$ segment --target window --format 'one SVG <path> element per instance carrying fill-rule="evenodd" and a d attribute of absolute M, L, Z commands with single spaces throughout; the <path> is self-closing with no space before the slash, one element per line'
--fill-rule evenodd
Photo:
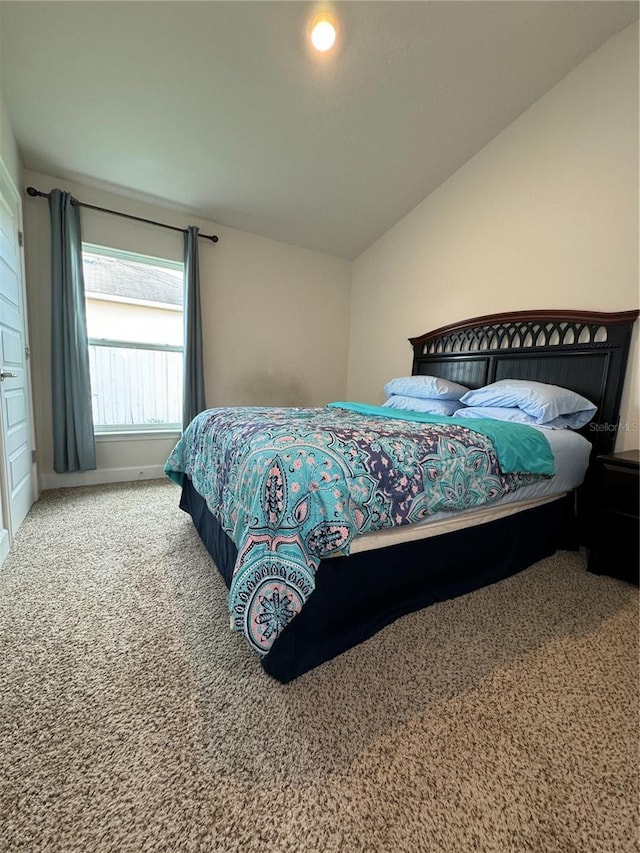
<path fill-rule="evenodd" d="M 183 264 L 83 243 L 83 263 L 94 427 L 96 433 L 141 431 L 148 432 L 180 428 L 182 413 L 183 361 Z"/>

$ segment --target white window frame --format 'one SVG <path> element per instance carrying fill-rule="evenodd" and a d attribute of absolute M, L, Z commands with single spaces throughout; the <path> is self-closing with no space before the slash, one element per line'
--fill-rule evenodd
<path fill-rule="evenodd" d="M 182 423 L 165 423 L 154 425 L 146 424 L 126 424 L 94 425 L 94 434 L 96 441 L 118 441 L 123 440 L 175 438 L 182 433 Z M 185 265 L 181 262 L 103 246 L 82 241 L 82 252 L 138 262 L 173 270 L 183 273 Z M 180 346 L 114 340 L 105 338 L 87 338 L 88 346 L 99 346 L 146 350 L 158 352 L 181 352 L 184 359 L 184 344 Z M 185 306 L 136 299 L 132 297 L 118 297 L 85 290 L 85 299 L 93 297 L 101 300 L 148 307 L 160 307 L 164 309 L 183 313 Z"/>

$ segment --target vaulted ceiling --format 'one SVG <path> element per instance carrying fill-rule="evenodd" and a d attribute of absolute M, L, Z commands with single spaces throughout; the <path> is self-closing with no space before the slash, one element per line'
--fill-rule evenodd
<path fill-rule="evenodd" d="M 337 48 L 327 56 L 313 55 L 306 39 L 307 26 L 319 4 L 288 2 L 0 2 L 0 85 L 25 168 L 151 197 L 212 221 L 344 258 L 356 257 L 600 45 L 638 17 L 638 3 L 612 0 L 507 2 L 339 2 L 332 5 L 340 27 Z"/>

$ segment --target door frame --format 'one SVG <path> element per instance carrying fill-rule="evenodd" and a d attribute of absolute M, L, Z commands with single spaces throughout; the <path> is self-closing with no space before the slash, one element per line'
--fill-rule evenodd
<path fill-rule="evenodd" d="M 30 472 L 32 501 L 37 501 L 39 497 L 39 484 L 37 463 L 35 450 L 36 444 L 30 350 L 29 327 L 28 321 L 24 237 L 24 229 L 22 196 L 0 155 L 0 177 L 14 197 L 6 200 L 15 203 L 17 214 L 17 225 L 19 234 L 16 234 L 19 255 L 22 304 L 23 342 L 25 349 L 25 380 L 28 412 L 30 420 L 30 449 L 32 453 L 32 460 Z M 3 520 L 10 537 L 7 545 L 0 541 L 0 566 L 6 557 L 16 532 L 12 529 L 10 508 L 8 498 L 9 493 L 4 440 L 4 413 L 0 405 L 0 492 Z"/>

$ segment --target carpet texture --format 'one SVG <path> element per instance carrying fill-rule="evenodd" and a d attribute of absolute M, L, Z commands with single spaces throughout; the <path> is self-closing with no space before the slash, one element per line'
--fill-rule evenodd
<path fill-rule="evenodd" d="M 225 587 L 178 502 L 178 488 L 166 481 L 48 491 L 29 514 L 0 573 L 0 851 L 83 853 L 161 851 L 377 853 L 451 852 L 625 853 L 638 850 L 638 590 L 623 582 L 586 574 L 583 555 L 562 552 L 499 584 L 401 619 L 362 645 L 284 687 L 268 677 L 241 637 L 229 632 Z"/>

